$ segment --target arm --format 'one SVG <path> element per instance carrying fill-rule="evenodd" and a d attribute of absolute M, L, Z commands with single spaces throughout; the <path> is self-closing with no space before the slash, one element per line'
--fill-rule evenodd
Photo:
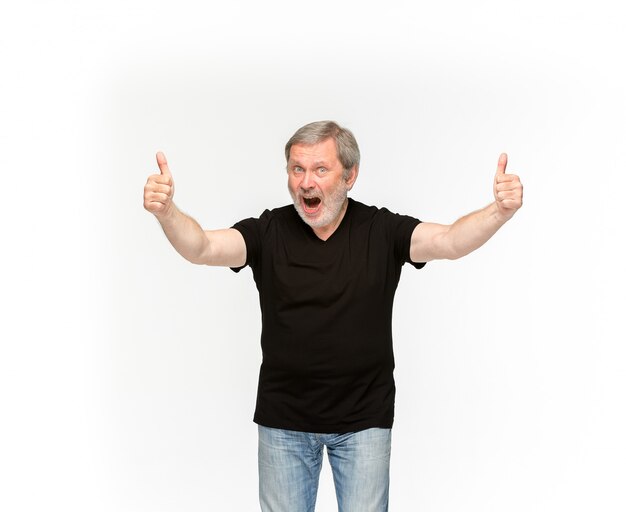
<path fill-rule="evenodd" d="M 236 267 L 244 265 L 246 260 L 246 246 L 242 235 L 236 229 L 226 229 L 210 231 L 204 230 L 194 219 L 180 211 L 173 202 L 174 188 L 173 180 L 164 154 L 159 152 L 156 157 L 161 173 L 149 177 L 144 189 L 144 208 L 154 215 L 160 223 L 169 241 L 179 254 L 192 263 L 199 264 Z"/>
<path fill-rule="evenodd" d="M 410 257 L 413 262 L 423 262 L 438 259 L 457 259 L 466 255 L 482 246 L 488 240 L 509 220 L 522 205 L 523 188 L 518 176 L 506 173 L 507 155 L 503 153 L 499 158 L 497 170 L 493 186 L 495 201 L 483 209 L 471 213 L 459 219 L 451 225 L 446 225 L 431 223 L 420 223 L 414 230 L 411 238 Z"/>

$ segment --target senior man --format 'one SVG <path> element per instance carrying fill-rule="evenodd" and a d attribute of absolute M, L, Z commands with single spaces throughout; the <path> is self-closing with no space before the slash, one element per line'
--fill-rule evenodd
<path fill-rule="evenodd" d="M 430 260 L 461 258 L 483 245 L 522 205 L 522 184 L 517 176 L 506 173 L 507 154 L 500 155 L 493 184 L 494 201 L 484 208 L 469 214 L 449 225 L 426 222 L 347 198 L 358 176 L 360 152 L 352 132 L 329 120 L 306 124 L 293 135 L 286 145 L 288 188 L 294 204 L 264 211 L 259 218 L 244 219 L 229 229 L 205 230 L 191 217 L 181 212 L 173 202 L 174 183 L 164 154 L 156 154 L 160 173 L 150 176 L 144 190 L 144 207 L 156 216 L 172 246 L 186 259 L 197 264 L 230 267 L 236 272 L 250 265 L 259 292 L 262 315 L 261 347 L 263 353 L 254 418 L 259 430 L 259 488 L 261 509 L 265 512 L 308 512 L 314 510 L 324 446 L 331 465 L 340 512 L 380 512 L 388 510 L 390 449 L 395 395 L 392 338 L 392 303 L 404 263 L 421 269 Z"/>

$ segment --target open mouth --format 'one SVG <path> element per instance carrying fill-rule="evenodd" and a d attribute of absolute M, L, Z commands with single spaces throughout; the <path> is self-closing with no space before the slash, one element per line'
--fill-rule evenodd
<path fill-rule="evenodd" d="M 304 208 L 307 213 L 315 213 L 318 209 L 321 203 L 321 199 L 318 197 L 314 197 L 306 198 L 308 197 L 303 197 L 302 199 Z"/>

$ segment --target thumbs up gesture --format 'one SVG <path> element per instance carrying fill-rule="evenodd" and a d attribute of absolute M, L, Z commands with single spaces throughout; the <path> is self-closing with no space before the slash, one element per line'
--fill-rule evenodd
<path fill-rule="evenodd" d="M 508 157 L 506 153 L 502 153 L 499 158 L 493 188 L 495 200 L 500 214 L 507 220 L 511 218 L 518 209 L 522 206 L 523 194 L 523 186 L 518 176 L 513 174 L 507 174 L 506 169 Z"/>
<path fill-rule="evenodd" d="M 165 156 L 162 152 L 158 152 L 156 156 L 158 165 L 160 170 L 160 174 L 154 174 L 149 177 L 144 188 L 144 208 L 148 211 L 156 216 L 159 220 L 170 216 L 174 208 L 173 201 L 174 189 L 174 185 L 171 173 Z"/>

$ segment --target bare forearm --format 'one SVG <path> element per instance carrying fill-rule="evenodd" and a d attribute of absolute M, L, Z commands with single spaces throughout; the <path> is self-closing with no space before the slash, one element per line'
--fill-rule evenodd
<path fill-rule="evenodd" d="M 495 202 L 482 209 L 471 213 L 462 217 L 452 224 L 445 235 L 447 239 L 446 245 L 452 249 L 449 259 L 457 259 L 466 255 L 477 249 L 487 242 L 506 222 L 510 217 L 507 218 L 501 214 Z"/>
<path fill-rule="evenodd" d="M 154 215 L 160 223 L 167 238 L 179 254 L 192 263 L 218 266 L 239 267 L 245 264 L 247 255 L 245 241 L 241 233 L 235 229 L 204 230 L 193 218 L 180 211 L 173 202 L 174 188 L 173 179 L 164 154 L 159 151 L 157 158 L 160 174 L 154 174 L 149 177 L 144 188 L 144 208 Z"/>
<path fill-rule="evenodd" d="M 431 223 L 421 223 L 414 229 L 411 239 L 410 257 L 413 262 L 425 262 L 438 259 L 458 259 L 470 253 L 483 245 L 509 220 L 522 205 L 523 193 L 523 187 L 518 176 L 506 173 L 507 155 L 503 152 L 499 157 L 497 170 L 494 178 L 493 189 L 495 201 L 484 208 L 471 213 L 459 219 L 451 225 L 446 225 Z"/>
<path fill-rule="evenodd" d="M 171 214 L 162 218 L 157 217 L 167 238 L 178 253 L 190 262 L 199 264 L 204 262 L 203 257 L 207 252 L 208 244 L 208 240 L 202 227 L 191 217 L 180 211 L 176 206 L 172 204 Z"/>

